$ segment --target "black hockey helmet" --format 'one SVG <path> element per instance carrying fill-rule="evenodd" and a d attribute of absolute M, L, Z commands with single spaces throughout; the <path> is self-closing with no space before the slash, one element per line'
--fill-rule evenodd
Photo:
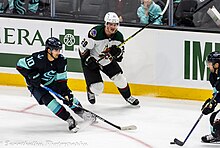
<path fill-rule="evenodd" d="M 213 52 L 212 52 L 208 55 L 207 60 L 207 62 L 211 62 L 212 64 L 219 63 L 220 63 L 220 52 L 219 51 L 215 51 Z"/>
<path fill-rule="evenodd" d="M 60 40 L 54 37 L 51 37 L 47 39 L 45 43 L 45 50 L 49 49 L 48 48 L 52 51 L 53 50 L 61 50 L 62 48 L 62 44 Z"/>

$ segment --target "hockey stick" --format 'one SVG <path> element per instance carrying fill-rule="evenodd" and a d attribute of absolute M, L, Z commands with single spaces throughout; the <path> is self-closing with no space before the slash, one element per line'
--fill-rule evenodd
<path fill-rule="evenodd" d="M 135 130 L 138 128 L 134 125 L 124 126 L 119 126 L 112 123 L 96 114 L 82 107 L 75 104 L 72 105 L 77 106 L 75 107 L 79 108 L 87 112 L 89 112 L 95 116 L 95 117 L 108 124 L 120 130 Z M 40 86 L 46 90 L 53 94 L 57 97 L 62 100 L 66 100 L 63 96 L 57 93 L 51 89 L 41 84 Z"/>
<path fill-rule="evenodd" d="M 183 142 L 181 141 L 176 138 L 175 137 L 174 142 L 170 142 L 170 144 L 176 144 L 180 146 L 183 146 L 188 139 L 195 128 L 203 116 L 205 114 L 202 113 L 197 120 L 193 127 L 190 131 L 189 133 Z M 214 95 L 210 101 L 208 105 L 209 106 L 215 98 L 217 94 L 218 93 L 214 94 Z M 204 109 L 203 107 L 202 111 Z"/>
<path fill-rule="evenodd" d="M 129 37 L 125 40 L 123 40 L 125 41 L 121 43 L 116 47 L 118 48 L 122 46 L 129 40 L 135 36 L 147 27 L 153 22 L 163 15 L 166 11 L 169 5 L 170 0 L 167 0 L 167 2 L 165 6 L 163 11 L 160 13 L 162 14 L 160 14 L 152 20 L 153 21 L 148 23 L 140 29 L 134 33 Z M 101 58 L 97 60 L 97 64 L 98 63 L 107 56 L 102 56 Z"/>
<path fill-rule="evenodd" d="M 194 14 L 203 8 L 211 2 L 214 0 L 210 0 L 205 2 L 204 3 L 204 4 L 195 10 L 193 13 Z"/>

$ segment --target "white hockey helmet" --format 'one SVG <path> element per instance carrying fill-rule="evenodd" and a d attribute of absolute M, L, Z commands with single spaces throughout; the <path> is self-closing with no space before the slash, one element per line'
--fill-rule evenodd
<path fill-rule="evenodd" d="M 106 14 L 104 18 L 105 24 L 110 23 L 115 23 L 119 24 L 119 19 L 118 15 L 114 12 L 110 12 L 106 13 Z"/>

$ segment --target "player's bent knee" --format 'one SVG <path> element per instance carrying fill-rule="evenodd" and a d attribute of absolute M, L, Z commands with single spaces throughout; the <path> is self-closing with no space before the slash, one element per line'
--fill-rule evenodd
<path fill-rule="evenodd" d="M 45 105 L 47 106 L 54 98 L 51 94 L 48 93 L 44 95 L 40 98 Z"/>
<path fill-rule="evenodd" d="M 98 95 L 102 93 L 104 88 L 104 86 L 103 82 L 99 82 L 97 83 L 91 84 L 89 88 L 91 92 Z"/>
<path fill-rule="evenodd" d="M 213 126 L 213 131 L 216 136 L 216 137 L 220 138 L 220 119 L 218 119 L 214 121 Z"/>
<path fill-rule="evenodd" d="M 117 74 L 111 78 L 111 79 L 118 88 L 125 88 L 127 86 L 127 82 L 125 76 L 124 78 L 123 74 L 119 73 L 120 74 Z"/>
<path fill-rule="evenodd" d="M 217 112 L 213 112 L 210 117 L 210 123 L 213 127 L 214 120 L 215 122 L 216 115 L 220 113 L 218 110 Z"/>

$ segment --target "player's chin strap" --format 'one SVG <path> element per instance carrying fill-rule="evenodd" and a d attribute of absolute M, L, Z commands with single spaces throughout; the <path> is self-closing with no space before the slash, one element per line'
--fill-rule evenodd
<path fill-rule="evenodd" d="M 108 124 L 120 130 L 136 130 L 137 128 L 135 125 L 123 126 L 124 127 L 116 125 L 108 121 L 96 114 L 82 107 L 75 104 L 72 105 L 77 106 L 75 107 L 79 108 L 94 115 L 95 117 Z M 51 94 L 56 96 L 58 98 L 62 100 L 66 100 L 63 96 L 57 93 L 51 89 L 41 84 L 40 86 L 51 93 Z"/>
<path fill-rule="evenodd" d="M 57 58 L 55 58 L 52 54 L 52 50 L 56 50 L 57 49 L 53 49 L 49 48 L 51 52 L 51 53 L 47 51 L 49 50 L 47 48 L 46 51 L 55 61 Z M 58 48 L 58 50 L 59 50 L 59 49 Z"/>
<path fill-rule="evenodd" d="M 47 49 L 47 53 L 55 60 L 56 59 L 52 54 L 52 50 L 50 48 L 51 54 L 49 51 L 48 53 L 48 49 Z"/>
<path fill-rule="evenodd" d="M 125 40 L 123 41 L 125 42 L 123 42 L 116 47 L 119 48 L 122 46 L 129 40 L 135 36 L 140 32 L 151 24 L 151 22 L 148 23 L 144 26 L 129 37 Z M 162 16 L 163 16 L 167 9 L 169 5 L 170 1 L 171 0 L 167 0 L 166 4 L 162 12 L 160 13 L 162 14 L 160 14 L 151 21 L 153 22 Z M 104 56 L 101 57 L 101 58 L 97 60 L 97 64 L 98 63 L 106 57 Z"/>

